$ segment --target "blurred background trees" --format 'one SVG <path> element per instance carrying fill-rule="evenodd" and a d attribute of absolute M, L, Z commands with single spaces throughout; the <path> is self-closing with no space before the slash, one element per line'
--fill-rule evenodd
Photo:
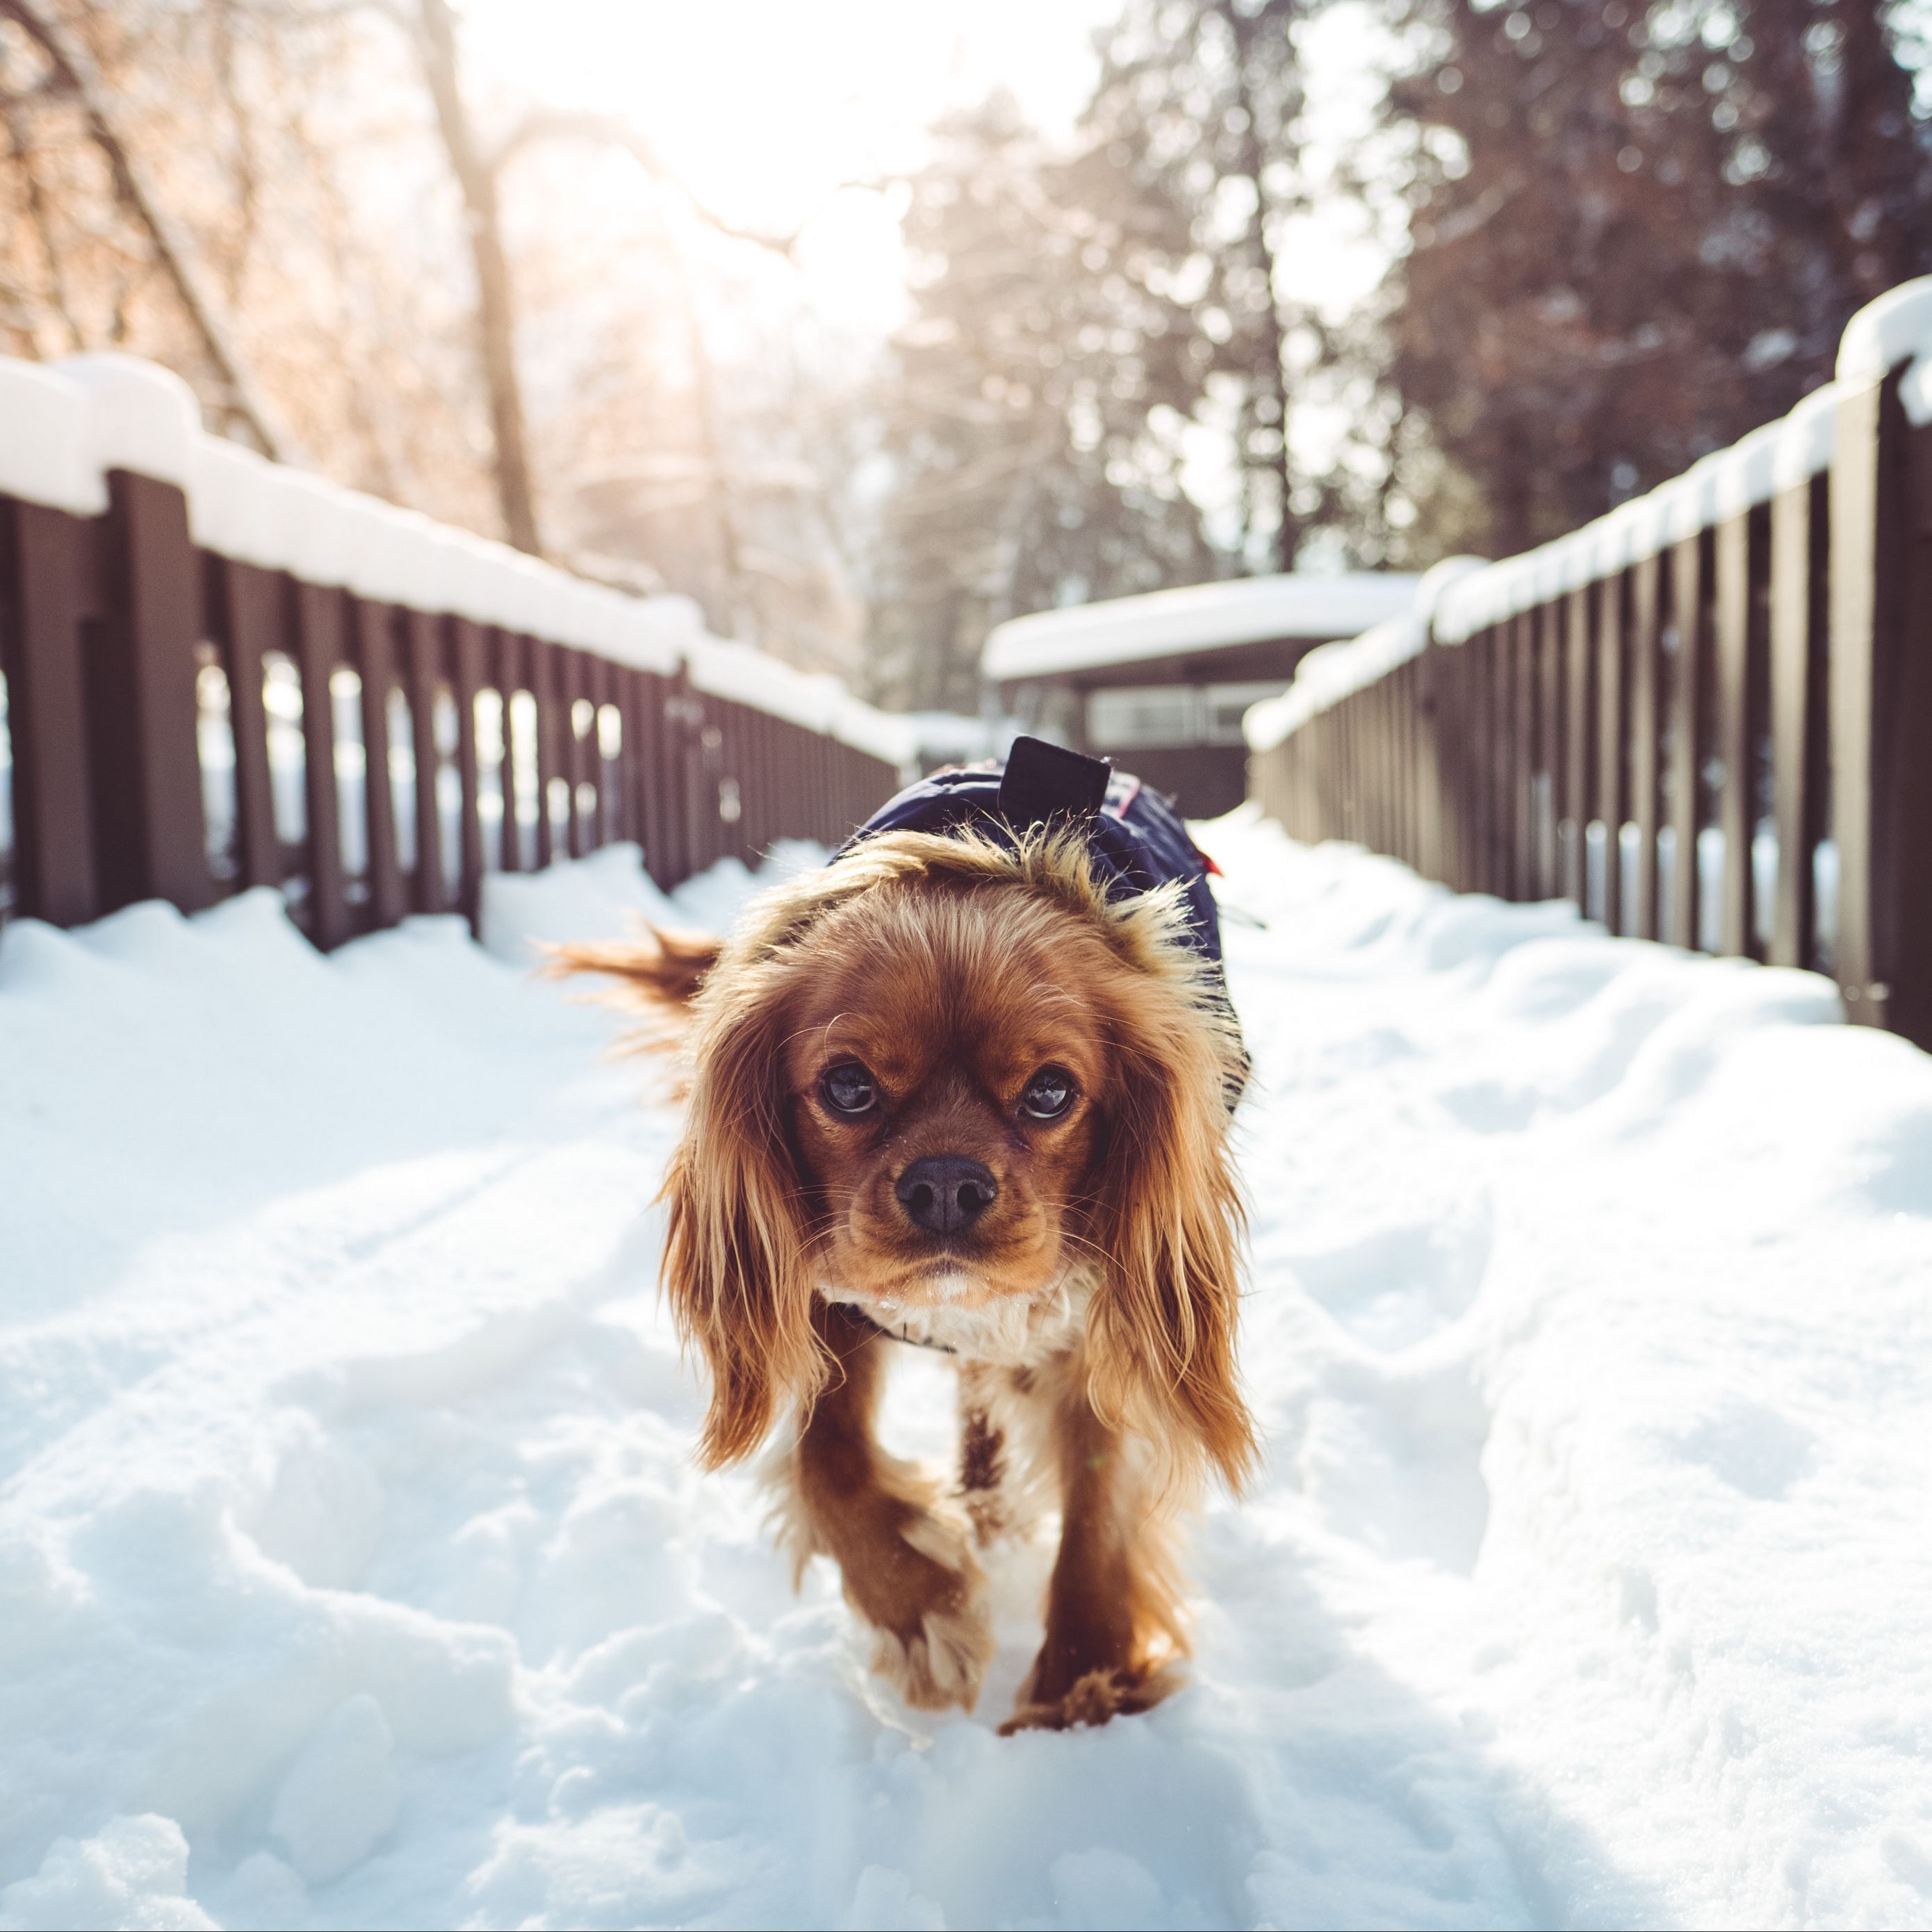
<path fill-rule="evenodd" d="M 1503 554 L 1571 527 L 1775 415 L 1828 376 L 1840 328 L 1861 302 L 1932 264 L 1932 147 L 1919 77 L 1926 8 L 1834 0 L 1098 0 L 1084 109 L 1059 126 L 1034 125 L 1007 90 L 962 100 L 934 123 L 921 160 L 856 183 L 897 214 L 904 292 L 873 326 L 829 320 L 800 292 L 800 234 L 728 221 L 688 190 L 637 117 L 571 111 L 472 56 L 470 22 L 451 0 L 0 0 L 0 346 L 29 358 L 122 347 L 178 368 L 224 433 L 616 583 L 688 592 L 716 625 L 903 706 L 973 706 L 986 630 L 1025 610 L 1247 571 L 1426 562 L 1456 548 Z"/>
<path fill-rule="evenodd" d="M 1648 8 L 1622 0 L 1549 0 L 1479 9 L 1466 0 L 1400 0 L 1395 20 L 1417 52 L 1389 89 L 1381 113 L 1402 150 L 1410 244 L 1384 286 L 1379 362 L 1404 415 L 1420 418 L 1418 497 L 1461 482 L 1440 539 L 1501 556 L 1560 534 L 1774 416 L 1829 376 L 1840 331 L 1858 306 L 1932 264 L 1932 152 L 1882 10 L 1857 0 L 1691 0 Z"/>

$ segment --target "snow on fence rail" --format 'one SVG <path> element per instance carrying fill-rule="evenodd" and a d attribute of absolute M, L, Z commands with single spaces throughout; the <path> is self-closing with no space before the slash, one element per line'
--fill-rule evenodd
<path fill-rule="evenodd" d="M 87 356 L 46 367 L 0 359 L 0 919 L 22 913 L 70 925 L 148 896 L 193 910 L 244 886 L 279 886 L 313 939 L 326 946 L 414 911 L 477 910 L 485 871 L 526 869 L 620 838 L 636 839 L 665 886 L 728 854 L 751 860 L 780 836 L 836 841 L 928 752 L 952 757 L 983 749 L 978 720 L 890 716 L 750 648 L 710 638 L 690 599 L 629 597 L 206 435 L 186 386 L 162 369 L 122 356 Z"/>
<path fill-rule="evenodd" d="M 1358 839 L 1456 887 L 1519 898 L 1566 896 L 1616 931 L 1834 974 L 1852 1018 L 1932 1042 L 1932 277 L 1897 287 L 1854 316 L 1842 340 L 1835 379 L 1778 422 L 1571 536 L 1498 564 L 1456 560 L 1425 579 L 1414 615 L 1310 656 L 1288 693 L 1250 710 L 1251 789 L 1296 837 Z"/>

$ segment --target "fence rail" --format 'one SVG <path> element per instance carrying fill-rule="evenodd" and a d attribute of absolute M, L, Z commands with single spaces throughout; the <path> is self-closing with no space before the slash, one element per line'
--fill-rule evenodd
<path fill-rule="evenodd" d="M 1312 656 L 1289 692 L 1249 713 L 1252 790 L 1297 838 L 1357 839 L 1456 888 L 1521 899 L 1566 897 L 1617 932 L 1833 974 L 1851 1016 L 1932 1046 L 1932 278 L 1896 289 L 1856 316 L 1844 335 L 1836 380 L 1778 422 L 1571 537 L 1496 566 L 1460 560 L 1426 578 L 1415 616 Z"/>
<path fill-rule="evenodd" d="M 622 838 L 640 843 L 652 877 L 665 887 L 730 854 L 748 862 L 784 836 L 836 842 L 921 760 L 919 730 L 756 652 L 710 638 L 687 599 L 627 598 L 204 436 L 188 392 L 159 369 L 112 356 L 43 368 L 0 361 L 0 913 L 72 925 L 150 896 L 191 911 L 244 886 L 278 887 L 310 936 L 325 948 L 413 914 L 459 910 L 476 920 L 487 872 L 526 870 Z M 946 753 L 970 749 L 975 721 L 940 721 Z"/>

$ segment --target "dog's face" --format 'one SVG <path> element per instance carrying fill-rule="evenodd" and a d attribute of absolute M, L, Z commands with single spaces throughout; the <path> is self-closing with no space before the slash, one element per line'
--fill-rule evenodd
<path fill-rule="evenodd" d="M 1051 1289 L 1093 1246 L 1090 1204 L 1115 1083 L 1112 1031 L 1119 1022 L 1106 994 L 1121 969 L 1102 941 L 1068 912 L 1016 893 L 938 889 L 892 890 L 836 910 L 796 947 L 782 1063 L 788 1133 L 815 1210 L 812 1268 L 821 1282 L 866 1299 L 910 1307 L 977 1306 Z"/>
<path fill-rule="evenodd" d="M 1078 838 L 1045 834 L 1013 850 L 974 836 L 894 832 L 760 900 L 706 978 L 696 1005 L 690 1120 L 667 1178 L 666 1282 L 675 1315 L 712 1371 L 704 1454 L 715 1465 L 750 1453 L 782 1401 L 806 1400 L 838 1370 L 821 1320 L 824 1292 L 911 1308 L 978 1307 L 1042 1294 L 1083 1267 L 1095 1283 L 1081 1346 L 1096 1412 L 1236 1474 L 1252 1448 L 1232 1366 L 1240 1204 L 1228 1161 L 1225 1102 L 1238 1049 L 1215 1014 L 1171 896 L 1112 906 Z"/>

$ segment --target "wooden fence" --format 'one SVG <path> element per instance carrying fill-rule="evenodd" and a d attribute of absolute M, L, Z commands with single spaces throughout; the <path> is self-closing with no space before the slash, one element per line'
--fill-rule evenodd
<path fill-rule="evenodd" d="M 730 854 L 749 862 L 784 836 L 835 842 L 894 789 L 914 749 L 889 721 L 757 654 L 695 636 L 681 650 L 632 625 L 619 651 L 584 647 L 558 632 L 625 632 L 627 602 L 469 542 L 496 574 L 446 608 L 350 587 L 355 570 L 304 573 L 301 547 L 338 494 L 304 479 L 283 526 L 285 566 L 243 560 L 190 526 L 224 522 L 193 493 L 238 454 L 202 447 L 195 425 L 173 428 L 151 475 L 106 460 L 94 477 L 55 469 L 60 448 L 7 452 L 9 389 L 0 381 L 1 487 L 0 568 L 0 914 L 72 925 L 148 897 L 192 911 L 244 886 L 278 887 L 311 938 L 325 948 L 413 914 L 459 910 L 476 920 L 486 872 L 529 870 L 621 838 L 639 842 L 656 881 L 665 887 Z M 45 373 L 0 366 L 15 400 L 56 404 L 41 440 L 86 434 L 87 416 L 147 404 L 172 379 L 116 362 L 78 405 L 46 389 Z M 365 505 L 358 541 L 463 539 Z M 243 462 L 241 494 L 294 480 Z M 138 460 L 143 436 L 122 423 L 116 434 Z M 682 600 L 646 600 L 688 620 Z"/>
<path fill-rule="evenodd" d="M 1356 839 L 1454 887 L 1520 899 L 1567 898 L 1617 932 L 1832 974 L 1852 1018 L 1932 1042 L 1932 278 L 1882 298 L 1847 328 L 1836 382 L 1769 428 L 1576 536 L 1508 562 L 1438 577 L 1405 636 L 1396 626 L 1318 655 L 1287 695 L 1250 713 L 1251 789 L 1297 838 Z"/>

